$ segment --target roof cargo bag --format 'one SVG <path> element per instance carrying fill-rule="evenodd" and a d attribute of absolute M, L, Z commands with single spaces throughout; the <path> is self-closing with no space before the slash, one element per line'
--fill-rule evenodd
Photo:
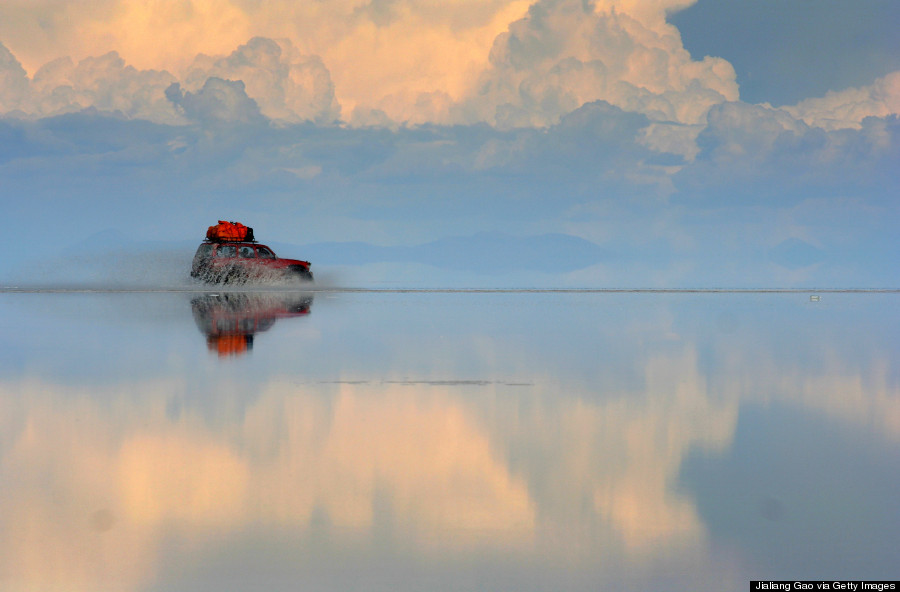
<path fill-rule="evenodd" d="M 229 242 L 254 241 L 253 229 L 238 222 L 232 222 L 220 220 L 217 225 L 209 226 L 206 236 L 208 240 L 216 242 Z"/>

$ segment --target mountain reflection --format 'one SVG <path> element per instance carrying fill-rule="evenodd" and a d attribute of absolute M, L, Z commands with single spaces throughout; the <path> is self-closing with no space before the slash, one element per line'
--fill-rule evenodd
<path fill-rule="evenodd" d="M 207 336 L 207 343 L 209 350 L 217 353 L 221 357 L 240 355 L 252 349 L 254 338 L 256 334 L 270 329 L 278 319 L 308 315 L 313 301 L 313 293 L 245 292 L 224 292 L 213 294 L 205 294 L 192 299 L 191 304 L 193 315 L 198 328 Z"/>
<path fill-rule="evenodd" d="M 448 319 L 422 333 L 405 334 L 399 324 L 416 309 L 373 306 L 353 317 L 348 307 L 328 319 L 336 325 L 342 359 L 335 362 L 330 345 L 285 334 L 282 342 L 303 350 L 262 376 L 242 373 L 240 365 L 216 364 L 144 378 L 99 379 L 79 384 L 32 375 L 0 383 L 0 579 L 17 589 L 90 590 L 221 589 L 222 574 L 238 563 L 259 578 L 263 566 L 273 589 L 295 589 L 315 574 L 328 581 L 339 572 L 345 588 L 379 588 L 351 578 L 383 577 L 413 563 L 446 576 L 458 566 L 487 561 L 507 567 L 499 588 L 555 589 L 546 576 L 566 570 L 569 589 L 659 588 L 658 574 L 666 574 L 667 590 L 710 589 L 736 573 L 745 589 L 748 559 L 739 554 L 744 521 L 727 522 L 731 543 L 722 548 L 712 538 L 719 473 L 700 465 L 702 499 L 681 481 L 687 460 L 729 458 L 745 408 L 790 407 L 794 416 L 823 416 L 890 449 L 900 438 L 900 388 L 881 346 L 820 336 L 817 347 L 759 348 L 767 340 L 780 343 L 782 332 L 770 327 L 740 341 L 733 333 L 689 333 L 695 322 L 664 323 L 644 309 L 605 329 L 591 344 L 614 343 L 619 355 L 556 356 L 553 339 L 485 338 L 482 324 L 472 322 L 453 334 L 448 330 L 473 311 L 426 307 L 429 318 Z M 309 311 L 308 302 L 244 294 L 196 299 L 191 305 L 198 327 L 219 331 L 219 318 L 252 332 L 265 331 L 277 319 Z M 803 527 L 803 518 L 785 497 L 761 480 L 728 497 L 732 516 L 749 504 L 764 525 Z M 376 314 L 379 340 L 393 363 L 387 366 L 366 347 L 374 326 L 357 326 Z M 813 474 L 801 484 L 807 498 L 816 499 L 817 480 L 827 477 Z M 768 442 L 774 438 L 751 431 L 743 437 Z M 463 362 L 475 350 L 484 366 Z M 869 502 L 896 508 L 874 493 Z M 791 484 L 791 474 L 780 474 L 780 485 Z M 870 470 L 885 472 L 880 457 Z M 671 573 L 684 574 L 685 580 L 673 583 Z M 303 369 L 289 365 L 302 356 Z"/>

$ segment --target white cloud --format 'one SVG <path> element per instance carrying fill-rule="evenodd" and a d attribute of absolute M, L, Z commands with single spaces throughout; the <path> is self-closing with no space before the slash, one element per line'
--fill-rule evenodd
<path fill-rule="evenodd" d="M 783 108 L 788 112 L 810 125 L 830 130 L 846 128 L 861 129 L 862 120 L 867 117 L 883 117 L 894 114 L 900 114 L 900 71 L 896 71 L 877 80 L 869 86 L 829 92 L 824 97 L 807 99 L 794 106 Z"/>
<path fill-rule="evenodd" d="M 322 123 L 331 122 L 339 118 L 340 108 L 335 97 L 333 84 L 330 74 L 318 56 L 302 55 L 288 39 L 274 40 L 256 37 L 238 48 L 228 56 L 210 57 L 202 54 L 197 56 L 183 77 L 185 86 L 190 89 L 198 89 L 211 77 L 242 81 L 249 96 L 258 103 L 262 114 L 270 118 L 291 121 L 311 120 Z"/>
<path fill-rule="evenodd" d="M 166 71 L 138 70 L 128 64 L 114 51 L 101 56 L 86 58 L 76 64 L 69 58 L 60 58 L 45 65 L 36 72 L 31 83 L 33 99 L 28 111 L 33 115 L 46 116 L 75 111 L 91 107 L 104 111 L 118 111 L 131 118 L 173 123 L 181 121 L 172 104 L 165 98 L 164 91 L 176 78 Z"/>
<path fill-rule="evenodd" d="M 139 70 L 128 64 L 116 51 L 76 62 L 67 57 L 56 59 L 39 68 L 31 80 L 13 54 L 0 44 L 0 113 L 19 112 L 28 116 L 40 118 L 92 108 L 102 111 L 116 111 L 131 119 L 144 119 L 158 123 L 186 123 L 183 114 L 215 113 L 214 118 L 220 120 L 229 115 L 238 117 L 238 121 L 247 121 L 249 111 L 224 106 L 237 99 L 221 97 L 224 102 L 212 110 L 198 109 L 196 93 L 205 93 L 206 108 L 213 90 L 205 86 L 210 79 L 239 81 L 242 86 L 240 94 L 255 101 L 261 114 L 271 119 L 295 122 L 305 120 L 327 123 L 336 120 L 340 113 L 329 72 L 318 57 L 301 54 L 289 41 L 254 38 L 228 56 L 197 56 L 182 80 L 165 70 Z M 180 83 L 187 91 L 187 102 L 178 108 L 165 91 L 174 83 Z M 213 83 L 217 93 L 235 94 L 220 83 Z"/>
<path fill-rule="evenodd" d="M 739 158 L 744 161 L 763 159 L 767 158 L 775 147 L 778 140 L 785 134 L 801 135 L 808 129 L 804 123 L 795 119 L 784 111 L 764 106 L 748 105 L 741 103 L 725 103 L 710 111 L 704 133 L 705 147 L 714 144 L 716 154 L 732 159 Z"/>
<path fill-rule="evenodd" d="M 561 116 L 588 102 L 602 100 L 628 111 L 643 113 L 652 119 L 692 124 L 701 122 L 709 106 L 738 97 L 734 70 L 728 62 L 716 57 L 694 62 L 682 45 L 677 30 L 662 19 L 638 18 L 614 8 L 597 7 L 577 0 L 540 0 L 531 7 L 526 17 L 511 24 L 507 32 L 497 37 L 490 55 L 490 66 L 483 74 L 475 92 L 463 105 L 463 117 L 470 121 L 487 121 L 501 126 L 546 125 L 554 123 Z"/>
<path fill-rule="evenodd" d="M 302 3 L 272 0 L 262 4 L 237 0 L 106 0 L 106 10 L 71 11 L 58 0 L 43 0 L 41 7 L 0 6 L 0 37 L 13 39 L 12 48 L 31 72 L 52 56 L 71 55 L 79 70 L 88 56 L 108 56 L 111 50 L 145 78 L 148 72 L 186 72 L 179 80 L 188 91 L 197 91 L 209 76 L 243 81 L 248 95 L 258 103 L 263 114 L 273 119 L 333 121 L 341 114 L 358 124 L 376 124 L 384 120 L 409 124 L 486 122 L 503 125 L 548 125 L 587 102 L 605 100 L 626 110 L 642 112 L 654 119 L 697 124 L 711 104 L 737 98 L 734 71 L 726 61 L 714 57 L 694 62 L 682 45 L 677 29 L 665 22 L 666 12 L 684 7 L 694 0 L 606 0 L 595 3 L 569 0 L 454 0 L 437 5 L 429 0 L 338 0 L 327 3 Z M 73 87 L 72 93 L 62 88 L 43 109 L 82 105 L 102 89 Z M 141 104 L 116 107 L 126 114 L 161 119 L 161 110 Z M 52 18 L 53 35 L 38 35 L 45 12 L 65 10 L 70 22 Z M 6 18 L 14 18 L 35 35 L 27 37 L 2 24 Z M 98 109 L 113 101 L 108 97 L 95 97 Z"/>
<path fill-rule="evenodd" d="M 9 112 L 21 108 L 29 92 L 29 81 L 26 73 L 16 58 L 4 45 L 0 42 L 0 111 Z"/>
<path fill-rule="evenodd" d="M 692 59 L 666 15 L 694 4 L 695 0 L 450 0 L 335 0 L 324 2 L 225 0 L 11 0 L 0 4 L 0 37 L 16 56 L 0 50 L 0 111 L 20 109 L 37 116 L 92 106 L 155 121 L 178 121 L 162 92 L 173 80 L 162 80 L 173 73 L 187 91 L 198 91 L 209 77 L 243 81 L 247 92 L 267 118 L 290 121 L 333 121 L 341 116 L 355 125 L 490 123 L 504 126 L 549 125 L 584 104 L 601 99 L 627 111 L 641 112 L 653 120 L 695 125 L 704 123 L 709 106 L 739 98 L 734 69 L 722 58 Z M 785 110 L 810 125 L 826 129 L 857 128 L 867 115 L 880 117 L 900 111 L 900 73 L 893 73 L 866 87 L 849 89 L 802 102 Z M 39 94 L 32 98 L 21 67 L 29 73 L 42 72 Z M 71 56 L 71 61 L 54 62 L 60 56 Z"/>
<path fill-rule="evenodd" d="M 666 122 L 655 122 L 641 130 L 638 141 L 642 145 L 657 152 L 681 155 L 685 160 L 690 161 L 694 159 L 699 151 L 696 141 L 697 137 L 704 127 L 703 125 L 688 125 Z"/>
<path fill-rule="evenodd" d="M 335 83 L 335 98 L 351 114 L 354 108 L 379 109 L 380 101 L 394 102 L 407 96 L 414 103 L 420 93 L 443 92 L 457 100 L 485 65 L 493 38 L 524 13 L 531 0 L 448 0 L 437 4 L 432 0 L 336 0 L 325 2 L 218 0 L 106 0 L 76 4 L 70 0 L 40 0 L 40 4 L 18 0 L 0 3 L 0 36 L 31 73 L 58 56 L 71 55 L 75 61 L 114 50 L 136 68 L 181 72 L 198 54 L 226 55 L 251 38 L 289 39 L 306 56 L 319 55 Z M 395 120 L 403 121 L 402 111 L 387 113 Z M 245 79 L 248 91 L 253 97 L 253 85 Z M 264 113 L 271 108 L 260 101 Z"/>
<path fill-rule="evenodd" d="M 783 109 L 735 102 L 715 106 L 710 111 L 707 124 L 697 137 L 699 152 L 693 162 L 676 175 L 675 184 L 694 199 L 706 196 L 718 201 L 761 205 L 765 203 L 795 204 L 807 198 L 859 195 L 869 201 L 889 203 L 896 194 L 898 149 L 900 145 L 900 122 L 895 118 L 864 118 L 860 130 L 844 129 L 828 130 L 809 125 Z"/>
<path fill-rule="evenodd" d="M 322 167 L 318 165 L 310 165 L 297 168 L 285 168 L 284 170 L 292 174 L 302 180 L 309 180 L 316 177 L 322 173 Z"/>
<path fill-rule="evenodd" d="M 207 125 L 221 123 L 261 123 L 263 119 L 258 106 L 255 101 L 247 96 L 243 82 L 225 80 L 213 77 L 207 79 L 201 89 L 195 92 L 184 92 L 176 82 L 164 92 L 170 101 L 181 109 L 187 117 Z"/>
<path fill-rule="evenodd" d="M 40 118 L 92 108 L 102 111 L 114 111 L 133 119 L 145 119 L 160 123 L 184 123 L 165 96 L 164 91 L 176 78 L 166 71 L 138 70 L 128 64 L 114 51 L 98 57 L 86 58 L 77 63 L 67 57 L 57 59 L 43 65 L 30 80 L 16 57 L 0 43 L 0 114 L 14 113 L 20 116 Z"/>

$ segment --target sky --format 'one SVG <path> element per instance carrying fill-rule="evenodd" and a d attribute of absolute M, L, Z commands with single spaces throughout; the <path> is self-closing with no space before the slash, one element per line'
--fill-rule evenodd
<path fill-rule="evenodd" d="M 2 284 L 25 280 L 35 259 L 63 268 L 69 255 L 84 255 L 91 238 L 112 231 L 137 241 L 196 242 L 217 219 L 239 220 L 255 228 L 259 239 L 295 245 L 358 242 L 384 247 L 407 247 L 458 237 L 574 236 L 601 248 L 608 256 L 582 268 L 502 279 L 506 270 L 459 279 L 468 283 L 527 282 L 578 287 L 898 287 L 900 52 L 895 34 L 900 8 L 889 0 L 726 0 L 336 0 L 331 2 L 274 0 L 10 0 L 0 5 L 0 204 L 15 248 L 0 264 Z"/>

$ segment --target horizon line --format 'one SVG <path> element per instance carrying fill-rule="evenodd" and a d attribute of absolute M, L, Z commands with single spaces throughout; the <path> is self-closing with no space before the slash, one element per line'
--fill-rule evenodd
<path fill-rule="evenodd" d="M 749 288 L 627 288 L 623 287 L 605 288 L 479 288 L 475 287 L 461 288 L 444 287 L 440 288 L 399 287 L 395 288 L 373 287 L 301 286 L 225 286 L 218 288 L 214 286 L 200 287 L 116 287 L 66 286 L 0 286 L 0 294 L 53 293 L 213 293 L 236 292 L 302 292 L 325 293 L 574 293 L 727 293 L 744 294 L 782 293 L 786 294 L 807 293 L 835 294 L 840 293 L 900 293 L 900 288 L 775 288 L 771 287 Z"/>

